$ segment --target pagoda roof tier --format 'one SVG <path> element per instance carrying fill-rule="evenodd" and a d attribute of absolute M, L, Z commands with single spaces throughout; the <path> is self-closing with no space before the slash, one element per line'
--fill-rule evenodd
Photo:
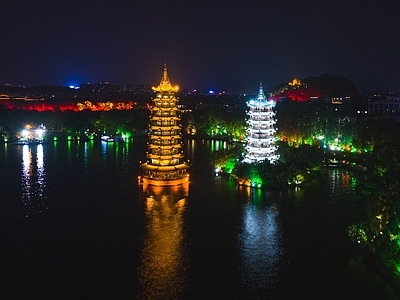
<path fill-rule="evenodd" d="M 153 102 L 160 105 L 168 104 L 173 101 L 176 102 L 180 101 L 174 96 L 161 97 L 161 94 L 160 96 L 152 99 Z"/>
<path fill-rule="evenodd" d="M 267 127 L 270 126 L 272 127 L 276 122 L 272 121 L 268 121 L 262 120 L 264 121 L 258 120 L 253 120 L 249 121 L 246 121 L 246 122 L 248 125 L 257 126 Z"/>
<path fill-rule="evenodd" d="M 250 151 L 250 149 L 246 155 L 247 156 L 255 155 L 258 156 L 268 156 L 272 154 L 270 153 L 275 153 L 275 151 Z"/>
<path fill-rule="evenodd" d="M 247 138 L 251 139 L 260 140 L 265 140 L 274 139 L 274 137 L 272 136 L 270 136 L 266 134 L 253 133 Z"/>
<path fill-rule="evenodd" d="M 275 106 L 275 102 L 271 101 L 260 102 L 258 101 L 252 100 L 247 103 L 247 104 L 250 108 L 255 110 L 256 111 L 265 111 L 271 109 Z"/>
<path fill-rule="evenodd" d="M 251 127 L 249 126 L 248 130 L 252 132 L 259 132 L 257 131 L 263 132 L 267 132 L 274 131 L 274 128 L 268 128 L 264 127 L 252 126 Z"/>
<path fill-rule="evenodd" d="M 250 110 L 246 113 L 249 115 L 260 116 L 266 116 L 271 115 L 271 116 L 275 114 L 272 110 L 270 111 L 256 111 Z"/>
<path fill-rule="evenodd" d="M 175 149 L 181 148 L 182 147 L 181 143 L 177 143 L 176 145 L 161 146 L 159 145 L 151 144 L 147 147 L 150 149 L 154 149 L 169 150 L 174 148 Z"/>
<path fill-rule="evenodd" d="M 259 126 L 250 125 L 248 128 L 248 131 L 251 132 L 256 133 L 260 131 L 261 132 L 272 132 L 276 130 L 270 126 L 272 128 L 270 128 L 266 126 L 265 127 Z"/>
<path fill-rule="evenodd" d="M 164 155 L 148 154 L 147 157 L 151 159 L 169 160 L 174 159 L 178 159 L 183 158 L 183 154 L 179 153 L 180 154 Z"/>
<path fill-rule="evenodd" d="M 172 138 L 175 139 L 181 139 L 181 136 L 179 135 L 150 135 L 149 138 L 152 139 L 157 140 L 161 139 L 162 140 L 171 140 Z"/>
<path fill-rule="evenodd" d="M 175 121 L 179 121 L 180 119 L 179 117 L 175 116 L 153 116 L 149 119 L 154 120 L 158 120 L 162 121 L 160 120 L 170 119 Z"/>
<path fill-rule="evenodd" d="M 188 169 L 190 166 L 189 164 L 185 163 L 180 164 L 171 166 L 165 166 L 153 165 L 146 162 L 147 163 L 142 164 L 141 167 L 142 169 L 152 171 L 161 171 L 165 172 L 172 171 Z"/>
<path fill-rule="evenodd" d="M 154 111 L 161 111 L 159 110 L 163 111 L 178 110 L 179 110 L 176 106 L 170 107 L 158 107 L 156 106 L 151 109 Z"/>
<path fill-rule="evenodd" d="M 164 126 L 156 125 L 152 125 L 149 127 L 153 130 L 157 129 L 164 130 L 164 131 L 167 130 L 180 130 L 181 128 L 181 127 L 176 125 L 174 126 Z"/>
<path fill-rule="evenodd" d="M 269 155 L 271 153 L 275 153 L 276 148 L 246 148 L 247 150 L 247 155 L 252 155 L 249 153 L 260 155 Z"/>

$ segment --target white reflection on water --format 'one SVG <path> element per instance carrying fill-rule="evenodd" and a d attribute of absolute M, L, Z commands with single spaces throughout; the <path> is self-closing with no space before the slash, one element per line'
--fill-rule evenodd
<path fill-rule="evenodd" d="M 240 275 L 244 289 L 253 291 L 255 294 L 266 293 L 265 296 L 269 293 L 273 294 L 279 281 L 280 261 L 283 253 L 282 236 L 280 231 L 279 218 L 279 212 L 276 206 L 262 204 L 264 194 L 259 190 L 255 190 L 249 193 L 249 201 L 245 206 L 243 210 L 243 220 L 242 231 L 239 236 L 241 258 Z"/>
<path fill-rule="evenodd" d="M 30 213 L 33 212 L 41 213 L 48 208 L 46 201 L 45 188 L 46 190 L 46 177 L 43 146 L 41 144 L 34 147 L 31 147 L 27 145 L 23 145 L 22 150 L 22 170 L 21 183 L 22 201 L 26 209 L 25 217 L 29 217 Z M 36 160 L 32 159 L 36 150 Z"/>
<path fill-rule="evenodd" d="M 186 234 L 184 230 L 184 214 L 186 205 L 188 190 L 188 184 L 170 187 L 148 187 L 144 194 L 146 203 L 145 209 L 146 219 L 146 230 L 140 257 L 141 261 L 137 271 L 141 286 L 140 299 L 182 299 L 184 294 L 187 283 L 187 276 L 188 260 L 185 253 L 185 244 Z"/>

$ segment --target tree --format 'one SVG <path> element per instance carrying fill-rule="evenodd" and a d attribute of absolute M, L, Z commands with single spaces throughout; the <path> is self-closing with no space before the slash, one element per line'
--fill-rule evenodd
<path fill-rule="evenodd" d="M 365 202 L 365 211 L 364 218 L 359 222 L 365 224 L 367 246 L 376 257 L 379 262 L 392 272 L 400 275 L 400 144 L 398 139 L 397 141 L 381 143 L 376 145 L 372 154 L 371 160 L 372 168 L 371 168 L 366 181 L 362 183 L 359 193 L 359 199 Z"/>

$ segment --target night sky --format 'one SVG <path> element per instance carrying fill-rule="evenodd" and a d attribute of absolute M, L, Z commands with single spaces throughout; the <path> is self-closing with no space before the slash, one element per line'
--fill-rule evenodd
<path fill-rule="evenodd" d="M 161 79 L 163 64 L 167 63 L 171 83 L 186 89 L 208 90 L 213 89 L 231 92 L 256 93 L 260 82 L 269 87 L 298 78 L 328 74 L 347 78 L 356 85 L 360 93 L 371 92 L 400 91 L 400 0 L 369 1 L 333 0 L 273 0 L 221 1 L 217 0 L 185 1 L 164 1 L 154 0 L 138 1 L 100 0 L 38 1 L 4 0 L 0 5 L 0 84 L 33 86 L 44 85 L 75 85 L 108 81 L 112 84 L 142 84 L 157 85 Z"/>

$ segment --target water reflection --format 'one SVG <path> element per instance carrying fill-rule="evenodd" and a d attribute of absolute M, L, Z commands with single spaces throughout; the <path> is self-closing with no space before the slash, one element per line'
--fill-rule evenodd
<path fill-rule="evenodd" d="M 243 221 L 241 233 L 239 235 L 239 246 L 241 257 L 240 276 L 244 290 L 250 291 L 256 295 L 264 295 L 265 297 L 275 295 L 280 278 L 279 274 L 282 254 L 283 250 L 282 238 L 279 219 L 279 211 L 276 205 L 270 203 L 273 196 L 265 193 L 264 191 L 247 187 L 243 187 L 244 192 L 247 194 L 248 202 L 243 209 Z"/>
<path fill-rule="evenodd" d="M 207 140 L 207 143 L 206 141 L 208 147 L 207 147 L 210 151 L 211 153 L 215 151 L 224 150 L 226 150 L 228 147 L 228 142 L 223 140 L 217 140 L 211 139 L 213 140 Z"/>
<path fill-rule="evenodd" d="M 185 152 L 187 156 L 190 161 L 194 161 L 195 157 L 195 152 L 196 140 L 194 139 L 188 139 L 186 143 L 186 150 Z"/>
<path fill-rule="evenodd" d="M 43 146 L 41 144 L 34 147 L 27 145 L 22 145 L 22 172 L 21 181 L 22 201 L 25 206 L 26 210 L 25 218 L 29 217 L 31 212 L 36 212 L 39 214 L 48 209 L 45 192 L 46 186 L 46 177 Z M 36 159 L 34 160 L 35 155 Z"/>
<path fill-rule="evenodd" d="M 107 170 L 108 160 L 112 161 L 111 160 L 111 154 L 107 153 L 110 151 L 110 152 L 114 150 L 115 149 L 112 149 L 114 145 L 115 144 L 110 142 L 101 141 L 102 157 L 102 162 L 103 172 L 106 172 Z"/>
<path fill-rule="evenodd" d="M 348 171 L 335 168 L 328 168 L 327 173 L 329 179 L 328 183 L 328 187 L 330 192 L 327 198 L 333 206 L 334 205 L 341 203 L 341 198 L 345 197 L 350 199 L 354 197 L 355 190 L 357 185 L 357 177 L 361 174 L 353 173 Z"/>
<path fill-rule="evenodd" d="M 185 220 L 184 216 L 189 188 L 189 183 L 182 185 L 167 187 L 163 187 L 147 186 L 143 193 L 143 198 L 145 202 L 146 228 L 140 259 L 140 265 L 138 269 L 138 275 L 141 287 L 139 299 L 183 299 L 183 295 L 188 281 L 187 276 L 188 262 L 185 251 L 185 247 L 186 235 L 184 226 Z"/>

